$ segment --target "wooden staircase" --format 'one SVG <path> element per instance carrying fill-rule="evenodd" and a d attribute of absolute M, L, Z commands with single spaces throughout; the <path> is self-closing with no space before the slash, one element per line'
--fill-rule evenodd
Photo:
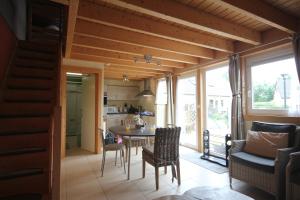
<path fill-rule="evenodd" d="M 9 200 L 24 199 L 28 200 L 43 199 L 51 199 L 52 172 L 53 156 L 53 132 L 54 110 L 58 100 L 60 49 L 58 42 L 36 41 L 19 41 L 15 53 L 14 57 L 6 77 L 2 85 L 0 100 L 0 200 L 4 199 Z"/>

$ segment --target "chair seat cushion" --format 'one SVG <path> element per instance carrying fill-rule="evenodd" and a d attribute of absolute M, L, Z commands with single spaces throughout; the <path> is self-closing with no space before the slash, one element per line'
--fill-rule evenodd
<path fill-rule="evenodd" d="M 145 146 L 143 146 L 143 152 L 150 155 L 153 155 L 154 151 L 154 147 L 152 144 L 151 146 L 149 145 Z"/>
<path fill-rule="evenodd" d="M 300 172 L 295 172 L 297 173 L 292 173 L 291 176 L 291 182 L 295 184 L 300 185 Z"/>
<path fill-rule="evenodd" d="M 109 144 L 105 145 L 105 150 L 108 151 L 112 151 L 120 149 L 122 149 L 124 145 L 122 144 L 115 143 L 113 144 Z"/>
<path fill-rule="evenodd" d="M 286 124 L 270 123 L 254 121 L 252 124 L 251 130 L 254 131 L 275 132 L 273 133 L 288 133 L 289 135 L 289 139 L 288 146 L 291 147 L 294 145 L 295 141 L 296 133 L 295 134 L 296 126 L 297 125 L 291 124 Z"/>
<path fill-rule="evenodd" d="M 275 133 L 271 132 L 253 131 L 248 130 L 246 144 L 244 147 L 243 151 L 248 153 L 251 154 L 255 154 L 255 155 L 274 159 L 276 157 L 277 149 L 286 148 L 288 147 L 288 133 Z"/>
<path fill-rule="evenodd" d="M 147 138 L 143 137 L 131 137 L 131 145 L 134 146 L 142 146 L 146 144 L 147 142 Z M 124 138 L 123 136 L 123 143 L 127 146 L 129 142 L 129 137 L 125 136 Z"/>
<path fill-rule="evenodd" d="M 244 152 L 239 152 L 231 154 L 231 159 L 237 162 L 239 162 L 247 166 L 253 167 L 267 172 L 274 173 L 275 165 L 275 161 L 274 159 L 266 158 L 258 156 Z"/>

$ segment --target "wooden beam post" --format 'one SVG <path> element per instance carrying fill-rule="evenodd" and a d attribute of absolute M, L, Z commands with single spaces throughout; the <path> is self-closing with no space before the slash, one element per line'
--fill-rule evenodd
<path fill-rule="evenodd" d="M 75 29 L 75 27 L 77 16 L 79 1 L 80 0 L 70 0 L 69 3 L 68 23 L 67 28 L 67 33 L 66 46 L 65 57 L 69 58 L 70 57 L 73 40 L 74 33 Z"/>

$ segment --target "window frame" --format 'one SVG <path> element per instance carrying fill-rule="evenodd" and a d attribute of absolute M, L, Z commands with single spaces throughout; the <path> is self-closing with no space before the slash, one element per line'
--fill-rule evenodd
<path fill-rule="evenodd" d="M 262 53 L 258 55 L 251 56 L 245 59 L 245 77 L 246 79 L 245 84 L 246 82 L 245 93 L 246 109 L 246 114 L 252 116 L 264 116 L 285 117 L 294 117 L 289 115 L 289 113 L 288 109 L 286 110 L 282 110 L 260 109 L 252 109 L 252 81 L 251 70 L 254 66 L 282 60 L 292 58 L 294 58 L 292 48 L 288 47 L 289 48 L 279 49 L 275 50 L 266 52 L 267 53 Z"/>

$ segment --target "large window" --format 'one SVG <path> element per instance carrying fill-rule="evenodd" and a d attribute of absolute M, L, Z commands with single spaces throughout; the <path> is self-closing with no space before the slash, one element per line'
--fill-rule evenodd
<path fill-rule="evenodd" d="M 166 125 L 166 111 L 167 97 L 167 93 L 166 80 L 164 79 L 159 79 L 158 82 L 156 94 L 156 126 L 159 127 L 165 127 Z"/>
<path fill-rule="evenodd" d="M 210 154 L 218 156 L 225 156 L 225 135 L 230 133 L 231 121 L 231 107 L 232 93 L 230 87 L 229 81 L 228 66 L 222 66 L 217 68 L 209 70 L 205 72 L 205 103 L 206 107 L 205 112 L 205 129 L 209 130 L 210 134 L 210 143 L 209 141 L 210 149 Z"/>
<path fill-rule="evenodd" d="M 193 75 L 191 76 L 179 77 L 178 80 L 177 85 L 176 112 L 176 125 L 181 127 L 181 132 L 180 143 L 184 145 L 196 148 L 197 148 L 198 141 L 197 143 L 196 118 L 196 77 L 197 76 Z"/>
<path fill-rule="evenodd" d="M 249 62 L 248 72 L 248 112 L 251 114 L 280 115 L 283 116 L 300 116 L 300 88 L 296 70 L 295 62 L 293 57 L 287 55 L 260 61 Z"/>

